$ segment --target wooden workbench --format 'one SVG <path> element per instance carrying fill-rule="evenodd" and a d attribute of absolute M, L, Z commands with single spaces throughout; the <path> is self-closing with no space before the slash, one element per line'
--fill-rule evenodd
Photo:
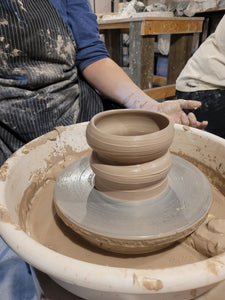
<path fill-rule="evenodd" d="M 154 68 L 154 51 L 155 39 L 157 35 L 166 34 L 171 34 L 171 40 L 169 56 L 167 84 L 174 84 L 177 77 L 185 65 L 187 61 L 191 56 L 193 35 L 201 32 L 204 18 L 202 17 L 193 18 L 183 17 L 143 17 L 142 18 L 116 19 L 99 21 L 99 27 L 100 33 L 104 34 L 106 47 L 112 59 L 121 65 L 121 60 L 120 62 L 122 48 L 121 45 L 121 33 L 129 33 L 130 40 L 129 49 L 129 65 L 128 74 L 139 87 L 143 89 L 148 89 L 152 87 Z"/>

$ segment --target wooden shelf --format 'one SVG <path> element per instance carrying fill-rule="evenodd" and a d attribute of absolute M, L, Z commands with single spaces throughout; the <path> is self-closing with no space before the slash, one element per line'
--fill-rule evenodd
<path fill-rule="evenodd" d="M 176 92 L 176 88 L 175 84 L 173 85 L 169 85 L 162 87 L 158 87 L 150 89 L 147 89 L 143 91 L 149 96 L 157 100 L 158 99 L 163 99 L 171 97 L 174 97 Z"/>

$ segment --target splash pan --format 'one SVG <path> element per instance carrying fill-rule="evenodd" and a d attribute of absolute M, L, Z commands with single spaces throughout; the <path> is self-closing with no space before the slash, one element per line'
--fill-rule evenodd
<path fill-rule="evenodd" d="M 180 252 L 175 258 L 182 264 L 168 264 L 162 267 L 158 263 L 155 254 L 137 256 L 138 266 L 133 263 L 136 258 L 132 256 L 112 254 L 101 250 L 96 253 L 96 247 L 90 248 L 76 244 L 72 256 L 58 250 L 50 248 L 53 244 L 45 245 L 22 230 L 18 208 L 23 206 L 24 194 L 29 204 L 33 196 L 26 193 L 36 186 L 35 191 L 37 191 L 38 185 L 37 176 L 41 182 L 48 176 L 53 176 L 49 171 L 49 166 L 58 169 L 60 166 L 76 160 L 90 151 L 86 141 L 85 134 L 88 123 L 81 123 L 58 129 L 31 142 L 17 151 L 1 168 L 0 173 L 0 235 L 10 247 L 15 252 L 23 259 L 37 269 L 48 275 L 61 286 L 75 295 L 84 299 L 93 300 L 116 300 L 120 299 L 139 300 L 155 300 L 224 299 L 225 261 L 225 253 L 217 254 L 210 258 L 206 257 L 202 260 L 198 259 L 188 263 Z M 216 218 L 225 218 L 225 192 L 224 188 L 225 172 L 225 140 L 207 132 L 176 124 L 175 129 L 175 137 L 170 149 L 175 154 L 192 162 L 201 169 L 211 183 L 213 194 L 213 200 L 209 213 L 214 214 Z M 55 219 L 52 211 L 52 197 L 49 210 L 52 214 L 49 218 Z M 48 236 L 49 228 L 43 224 L 43 231 Z M 63 247 L 64 240 L 58 239 L 58 245 Z M 185 241 L 178 245 L 186 248 Z M 166 249 L 159 254 L 165 255 Z M 41 203 L 45 203 L 45 199 L 41 199 Z M 154 259 L 154 264 L 148 261 Z M 47 216 L 46 224 L 50 221 Z M 204 188 L 199 184 L 202 192 Z M 24 221 L 28 221 L 25 214 Z M 67 298 L 62 296 L 61 300 Z M 196 251 L 187 246 L 192 251 Z M 190 186 L 189 191 L 193 190 Z"/>

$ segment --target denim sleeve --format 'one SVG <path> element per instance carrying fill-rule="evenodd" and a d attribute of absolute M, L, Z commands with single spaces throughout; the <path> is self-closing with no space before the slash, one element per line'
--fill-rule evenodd
<path fill-rule="evenodd" d="M 93 11 L 89 0 L 67 0 L 67 21 L 75 39 L 77 46 L 77 54 L 76 63 L 78 67 L 81 71 L 85 69 L 88 65 L 98 60 L 109 56 L 104 44 L 100 38 L 98 26 L 97 22 L 97 18 Z"/>

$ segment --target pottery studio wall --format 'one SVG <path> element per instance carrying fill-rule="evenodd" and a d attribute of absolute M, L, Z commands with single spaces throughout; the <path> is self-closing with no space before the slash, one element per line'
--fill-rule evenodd
<path fill-rule="evenodd" d="M 181 8 L 185 8 L 189 5 L 193 6 L 196 10 L 198 7 L 200 11 L 201 10 L 223 8 L 225 7 L 225 0 L 219 0 L 221 1 L 215 0 L 164 0 L 141 0 L 145 5 L 149 5 L 157 3 L 165 4 L 169 7 L 173 9 L 178 7 Z M 112 12 L 112 2 L 114 7 L 114 12 L 118 12 L 119 5 L 119 2 L 126 2 L 126 0 L 121 1 L 119 0 L 113 0 L 115 1 L 107 0 L 90 0 L 92 6 L 95 12 L 95 13 L 100 14 L 108 13 Z"/>
<path fill-rule="evenodd" d="M 112 12 L 112 3 L 113 1 L 114 11 L 114 12 L 118 12 L 118 5 L 120 1 L 118 0 L 110 1 L 112 0 L 90 0 L 90 2 L 96 14 L 102 14 L 107 13 L 107 14 Z M 126 2 L 125 0 L 122 2 Z"/>

